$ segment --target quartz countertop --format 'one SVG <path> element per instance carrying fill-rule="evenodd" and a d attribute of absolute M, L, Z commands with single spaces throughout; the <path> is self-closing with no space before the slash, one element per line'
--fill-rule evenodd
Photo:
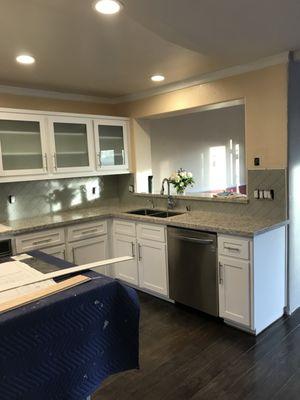
<path fill-rule="evenodd" d="M 72 210 L 65 212 L 39 216 L 39 217 L 28 218 L 11 221 L 2 221 L 3 225 L 0 224 L 0 235 L 10 233 L 14 235 L 45 229 L 65 226 L 71 224 L 89 222 L 99 219 L 108 218 L 119 218 L 137 221 L 194 229 L 212 232 L 250 237 L 260 234 L 272 229 L 288 224 L 288 220 L 279 220 L 263 219 L 250 216 L 240 216 L 227 213 L 196 211 L 182 211 L 181 215 L 165 218 L 160 218 L 152 216 L 145 216 L 130 214 L 125 213 L 134 209 L 131 207 L 99 207 L 92 208 Z M 4 227 L 1 231 L 1 226 Z"/>
<path fill-rule="evenodd" d="M 12 231 L 12 228 L 11 227 L 6 225 L 0 224 L 0 234 L 6 234 Z"/>

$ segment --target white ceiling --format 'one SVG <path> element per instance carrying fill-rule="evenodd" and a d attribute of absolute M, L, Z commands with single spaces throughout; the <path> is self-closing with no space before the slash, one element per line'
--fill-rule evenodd
<path fill-rule="evenodd" d="M 123 0 L 124 8 L 120 14 L 113 16 L 106 16 L 96 13 L 93 8 L 93 0 L 0 0 L 0 84 L 12 85 L 74 93 L 112 97 L 131 94 L 158 87 L 148 79 L 153 73 L 164 73 L 167 78 L 164 84 L 168 84 L 234 65 L 246 63 L 291 49 L 300 48 L 300 0 Z M 21 66 L 15 62 L 15 56 L 21 52 L 30 52 L 38 59 L 34 66 Z"/>

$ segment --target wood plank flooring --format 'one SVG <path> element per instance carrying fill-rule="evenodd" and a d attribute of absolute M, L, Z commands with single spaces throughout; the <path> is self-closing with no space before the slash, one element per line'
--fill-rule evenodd
<path fill-rule="evenodd" d="M 94 400 L 216 400 L 224 399 L 237 400 L 243 399 L 252 400 L 293 400 L 300 399 L 300 309 L 290 317 L 282 318 L 256 338 L 227 326 L 218 320 L 184 307 L 180 307 L 139 292 L 141 305 L 140 370 L 127 372 L 113 376 L 106 380 L 92 398 Z"/>

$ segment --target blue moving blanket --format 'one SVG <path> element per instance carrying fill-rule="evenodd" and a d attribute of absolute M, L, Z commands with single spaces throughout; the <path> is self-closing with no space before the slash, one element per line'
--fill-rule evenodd
<path fill-rule="evenodd" d="M 139 319 L 139 304 L 136 292 L 115 280 L 106 277 L 95 272 L 90 271 L 84 274 L 94 279 L 93 280 L 65 291 L 0 315 L 0 400 L 83 400 L 94 392 L 105 378 L 111 374 L 139 367 L 139 347 L 138 343 Z M 54 265 L 60 269 L 73 265 L 40 252 L 36 251 L 28 253 L 37 259 Z"/>

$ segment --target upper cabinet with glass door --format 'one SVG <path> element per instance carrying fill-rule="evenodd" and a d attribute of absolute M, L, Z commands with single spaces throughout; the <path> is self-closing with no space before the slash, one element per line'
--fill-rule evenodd
<path fill-rule="evenodd" d="M 39 175 L 48 173 L 47 149 L 45 141 L 45 131 L 44 118 L 40 116 L 9 113 L 0 113 L 0 176 L 5 177 L 23 175 Z"/>
<path fill-rule="evenodd" d="M 121 171 L 128 170 L 129 166 L 128 159 L 128 120 L 106 119 L 102 119 L 100 120 L 94 120 L 94 127 L 95 141 L 97 160 L 97 169 L 104 171 Z"/>
<path fill-rule="evenodd" d="M 93 133 L 92 120 L 73 117 L 48 117 L 51 142 L 52 164 L 54 174 L 55 173 L 66 172 L 70 173 L 77 172 L 89 171 L 93 170 L 93 159 L 92 155 L 93 151 L 92 147 Z"/>

